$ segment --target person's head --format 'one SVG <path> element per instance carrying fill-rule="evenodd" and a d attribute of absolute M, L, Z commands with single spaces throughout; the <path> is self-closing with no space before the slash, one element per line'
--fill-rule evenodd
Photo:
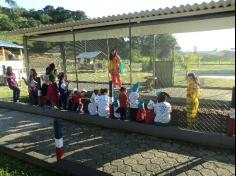
<path fill-rule="evenodd" d="M 65 79 L 65 75 L 64 72 L 62 72 L 58 74 L 58 78 L 60 82 L 61 81 Z"/>
<path fill-rule="evenodd" d="M 121 93 L 127 93 L 127 89 L 125 87 L 121 87 L 120 90 Z"/>
<path fill-rule="evenodd" d="M 9 66 L 8 65 L 6 74 L 8 75 L 12 75 L 13 73 L 12 68 L 13 67 Z"/>
<path fill-rule="evenodd" d="M 110 57 L 109 57 L 111 61 L 115 56 L 116 56 L 117 52 L 115 49 L 112 49 L 110 53 Z"/>
<path fill-rule="evenodd" d="M 135 83 L 137 84 L 134 84 L 132 88 L 132 92 L 139 92 L 140 87 L 140 83 Z"/>
<path fill-rule="evenodd" d="M 51 71 L 51 69 L 52 68 L 48 67 L 46 69 L 46 75 L 49 75 Z"/>
<path fill-rule="evenodd" d="M 195 73 L 188 73 L 187 77 L 188 81 L 191 80 L 193 81 L 200 86 L 199 80 L 198 79 Z"/>
<path fill-rule="evenodd" d="M 30 75 L 32 78 L 36 78 L 37 77 L 37 73 L 35 69 L 31 69 L 30 71 Z"/>
<path fill-rule="evenodd" d="M 100 93 L 101 91 L 101 95 L 108 95 L 109 92 L 107 88 L 103 88 L 105 89 L 101 89 Z"/>
<path fill-rule="evenodd" d="M 51 70 L 52 71 L 56 69 L 54 68 L 56 68 L 54 63 L 51 63 L 49 66 L 49 67 Z"/>
<path fill-rule="evenodd" d="M 99 90 L 97 88 L 95 91 L 94 89 L 94 94 L 97 95 L 99 94 Z"/>
<path fill-rule="evenodd" d="M 168 99 L 171 99 L 170 95 L 168 93 L 164 92 L 157 92 L 157 99 L 158 103 L 166 102 Z"/>
<path fill-rule="evenodd" d="M 81 96 L 86 96 L 87 92 L 87 90 L 83 89 L 81 92 Z"/>

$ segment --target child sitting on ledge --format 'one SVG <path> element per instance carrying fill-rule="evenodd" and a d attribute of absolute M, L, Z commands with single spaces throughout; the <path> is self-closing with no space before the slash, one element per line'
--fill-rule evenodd
<path fill-rule="evenodd" d="M 110 111 L 109 106 L 110 100 L 109 95 L 108 97 L 109 92 L 107 88 L 103 89 L 102 88 L 100 92 L 101 94 L 98 98 L 98 113 L 99 117 L 101 117 L 108 118 L 110 114 Z"/>
<path fill-rule="evenodd" d="M 161 126 L 170 126 L 171 124 L 171 115 L 172 109 L 170 103 L 167 102 L 167 99 L 170 98 L 169 94 L 168 94 L 164 92 L 158 92 L 157 95 L 157 104 L 154 105 L 154 109 L 156 116 L 154 120 L 156 124 L 156 125 Z"/>

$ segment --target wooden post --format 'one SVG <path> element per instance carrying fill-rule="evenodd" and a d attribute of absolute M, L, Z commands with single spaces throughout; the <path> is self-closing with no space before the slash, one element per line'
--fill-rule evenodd
<path fill-rule="evenodd" d="M 129 48 L 130 62 L 130 84 L 132 88 L 132 81 L 133 83 L 132 79 L 133 81 L 132 76 L 132 32 L 131 25 L 131 21 L 129 18 Z"/>
<path fill-rule="evenodd" d="M 77 90 L 79 89 L 78 80 L 78 74 L 77 65 L 76 50 L 76 43 L 75 32 L 73 28 L 72 27 L 73 41 L 73 47 L 74 53 L 75 67 L 76 76 Z"/>
<path fill-rule="evenodd" d="M 27 80 L 29 76 L 29 71 L 30 73 L 29 68 L 29 60 L 28 45 L 28 40 L 27 36 L 25 36 L 23 37 L 24 51 L 24 61 L 26 69 Z"/>
<path fill-rule="evenodd" d="M 110 55 L 110 50 L 109 43 L 109 39 L 107 39 L 107 51 L 108 55 L 107 53 L 108 60 L 107 64 L 108 63 L 107 67 L 108 73 L 108 81 L 110 81 L 109 67 L 110 60 L 109 62 L 110 58 L 109 59 Z"/>
<path fill-rule="evenodd" d="M 5 50 L 3 46 L 2 49 L 3 61 L 6 61 L 5 52 Z"/>
<path fill-rule="evenodd" d="M 60 49 L 61 57 L 63 64 L 63 70 L 64 74 L 67 74 L 67 70 L 66 59 L 66 53 L 65 48 L 62 42 L 60 45 Z"/>
<path fill-rule="evenodd" d="M 20 50 L 20 60 L 24 59 L 23 58 L 23 52 L 21 48 Z"/>

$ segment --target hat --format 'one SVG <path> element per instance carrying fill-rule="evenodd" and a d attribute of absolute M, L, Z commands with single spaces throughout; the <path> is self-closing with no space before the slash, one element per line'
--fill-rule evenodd
<path fill-rule="evenodd" d="M 144 109 L 145 107 L 144 101 L 142 100 L 141 100 L 138 105 L 139 110 L 140 109 Z"/>
<path fill-rule="evenodd" d="M 157 97 L 160 97 L 162 94 L 162 92 L 158 91 L 156 94 Z"/>
<path fill-rule="evenodd" d="M 113 106 L 117 108 L 119 107 L 119 100 L 116 98 L 113 103 Z"/>
<path fill-rule="evenodd" d="M 74 94 L 77 90 L 78 92 L 77 88 L 74 88 L 73 91 Z"/>
<path fill-rule="evenodd" d="M 140 88 L 140 83 L 139 82 L 135 84 L 134 84 L 132 88 L 132 92 L 138 92 Z"/>
<path fill-rule="evenodd" d="M 82 92 L 83 92 L 87 93 L 87 90 L 86 89 L 82 89 L 81 93 Z"/>

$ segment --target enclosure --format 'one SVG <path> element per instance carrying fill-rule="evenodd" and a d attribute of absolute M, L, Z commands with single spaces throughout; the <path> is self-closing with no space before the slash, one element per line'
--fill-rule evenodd
<path fill-rule="evenodd" d="M 230 108 L 230 103 L 232 96 L 232 88 L 235 84 L 235 59 L 233 50 L 228 59 L 223 60 L 212 58 L 204 60 L 201 59 L 201 53 L 186 53 L 182 52 L 171 34 L 200 31 L 206 31 L 235 28 L 235 5 L 234 0 L 223 1 L 183 6 L 143 12 L 125 15 L 121 15 L 78 22 L 66 23 L 5 33 L 8 35 L 19 35 L 24 37 L 26 73 L 29 73 L 29 68 L 35 68 L 39 74 L 43 74 L 46 68 L 50 63 L 54 62 L 59 70 L 67 73 L 68 80 L 72 83 L 70 88 L 86 89 L 90 91 L 108 86 L 109 77 L 108 70 L 108 63 L 110 50 L 116 48 L 124 63 L 125 67 L 125 72 L 121 75 L 123 84 L 129 88 L 134 83 L 141 82 L 142 87 L 140 92 L 143 99 L 147 101 L 156 99 L 155 95 L 157 91 L 163 91 L 167 92 L 171 95 L 173 108 L 172 117 L 173 124 L 180 127 L 186 128 L 186 112 L 185 108 L 186 96 L 186 73 L 190 72 L 195 72 L 199 77 L 202 84 L 201 89 L 200 107 L 195 131 L 196 130 L 208 132 L 226 133 L 227 127 L 228 112 Z M 103 56 L 99 63 L 102 68 L 94 72 L 94 68 L 83 67 L 81 60 L 77 56 L 82 53 L 90 53 L 96 51 L 103 53 Z M 170 41 L 163 47 L 163 41 Z"/>

